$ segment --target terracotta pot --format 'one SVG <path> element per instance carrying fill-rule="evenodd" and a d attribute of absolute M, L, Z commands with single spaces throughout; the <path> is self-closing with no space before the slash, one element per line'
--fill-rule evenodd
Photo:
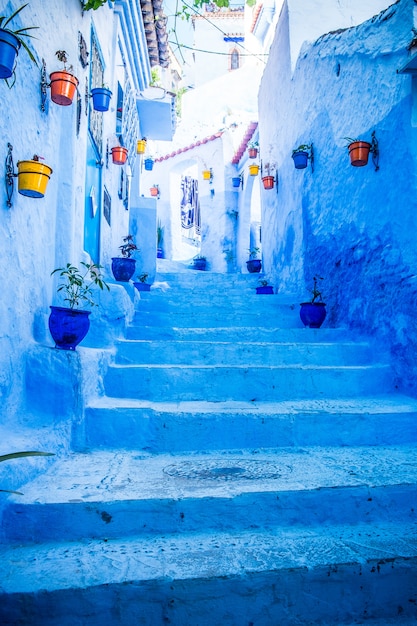
<path fill-rule="evenodd" d="M 158 196 L 158 191 L 159 191 L 157 187 L 152 187 L 151 186 L 150 191 L 151 196 L 156 197 Z"/>
<path fill-rule="evenodd" d="M 370 142 L 360 141 L 352 142 L 348 147 L 349 154 L 352 166 L 359 167 L 367 165 L 371 146 Z"/>
<path fill-rule="evenodd" d="M 126 163 L 128 152 L 127 148 L 119 146 L 111 149 L 113 163 L 115 164 L 122 165 Z"/>
<path fill-rule="evenodd" d="M 249 158 L 256 158 L 258 153 L 258 149 L 256 148 L 248 148 L 248 154 Z"/>
<path fill-rule="evenodd" d="M 62 106 L 67 106 L 71 105 L 79 82 L 78 79 L 67 71 L 58 71 L 50 74 L 51 99 L 55 103 Z"/>
<path fill-rule="evenodd" d="M 267 176 L 262 177 L 263 184 L 265 189 L 272 189 L 274 186 L 274 177 L 269 175 Z"/>

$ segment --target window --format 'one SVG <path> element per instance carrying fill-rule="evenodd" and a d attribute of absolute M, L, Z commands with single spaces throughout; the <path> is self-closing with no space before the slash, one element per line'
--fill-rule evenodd
<path fill-rule="evenodd" d="M 234 70 L 239 69 L 240 65 L 240 56 L 238 50 L 235 48 L 231 51 L 230 56 L 230 70 Z"/>

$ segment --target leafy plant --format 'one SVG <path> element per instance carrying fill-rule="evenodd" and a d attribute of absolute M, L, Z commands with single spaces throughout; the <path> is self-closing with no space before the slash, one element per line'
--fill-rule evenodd
<path fill-rule="evenodd" d="M 67 66 L 68 59 L 68 55 L 65 50 L 59 50 L 55 52 L 55 56 L 57 56 L 58 60 L 63 63 L 64 67 L 64 71 L 71 72 L 73 71 L 73 66 L 71 65 Z"/>
<path fill-rule="evenodd" d="M 71 309 L 79 308 L 80 304 L 85 302 L 92 306 L 97 306 L 93 299 L 93 285 L 98 286 L 102 291 L 105 287 L 108 291 L 110 288 L 103 279 L 100 270 L 102 269 L 100 265 L 81 262 L 85 269 L 84 273 L 76 267 L 69 263 L 65 267 L 56 269 L 50 274 L 52 275 L 59 272 L 59 276 L 64 280 L 58 285 L 57 292 L 64 292 L 66 296 L 63 300 L 68 303 Z"/>
<path fill-rule="evenodd" d="M 311 145 L 306 144 L 302 144 L 292 151 L 292 153 L 293 155 L 298 152 L 304 151 L 307 152 L 311 149 Z"/>
<path fill-rule="evenodd" d="M 27 53 L 31 61 L 37 66 L 39 66 L 32 52 L 29 48 L 24 38 L 24 37 L 35 38 L 31 34 L 25 31 L 36 29 L 39 27 L 35 26 L 24 27 L 16 30 L 12 30 L 11 28 L 7 28 L 7 25 L 30 3 L 26 3 L 19 8 L 15 11 L 9 16 L 3 15 L 0 16 L 0 29 L 1 29 L 15 36 L 20 44 L 24 49 Z M 13 81 L 11 85 L 8 84 L 6 78 L 6 82 L 11 88 L 15 81 L 15 74 L 13 70 Z"/>
<path fill-rule="evenodd" d="M 268 280 L 264 279 L 259 279 L 258 281 L 259 285 L 263 287 L 268 286 L 269 283 Z"/>
<path fill-rule="evenodd" d="M 134 240 L 132 235 L 128 235 L 123 238 L 124 245 L 123 243 L 119 248 L 121 251 L 122 257 L 126 258 L 130 258 L 134 250 L 138 250 L 137 246 L 134 244 Z"/>
<path fill-rule="evenodd" d="M 259 147 L 259 142 L 255 140 L 251 140 L 253 141 L 249 141 L 247 145 L 249 149 L 258 149 Z"/>
<path fill-rule="evenodd" d="M 323 278 L 319 276 L 315 276 L 314 278 L 313 276 L 313 289 L 309 291 L 312 295 L 311 303 L 318 302 L 323 302 L 322 292 L 318 289 L 317 284 L 319 280 L 323 280 Z"/>
<path fill-rule="evenodd" d="M 195 261 L 202 260 L 206 261 L 208 259 L 204 256 L 199 254 L 199 255 L 194 256 L 193 259 Z"/>
<path fill-rule="evenodd" d="M 142 283 L 146 283 L 146 281 L 148 277 L 149 274 L 147 273 L 143 273 L 138 276 L 138 280 Z"/>
<path fill-rule="evenodd" d="M 344 137 L 344 138 L 347 143 L 346 142 L 346 147 L 347 147 L 351 144 L 359 141 L 361 141 L 357 138 Z"/>
<path fill-rule="evenodd" d="M 91 10 L 96 10 L 106 4 L 107 0 L 86 0 L 88 1 L 83 4 L 83 9 L 84 11 Z"/>
<path fill-rule="evenodd" d="M 255 248 L 251 248 L 248 250 L 250 259 L 255 259 L 257 258 L 260 251 L 260 248 L 258 247 L 253 247 Z"/>
<path fill-rule="evenodd" d="M 4 455 L 0 455 L 0 462 L 1 462 L 13 459 L 18 458 L 33 456 L 54 456 L 54 453 L 45 452 L 37 451 L 25 451 L 21 452 L 10 453 Z M 13 494 L 23 495 L 21 492 L 8 490 L 0 489 L 0 492 L 15 493 Z"/>
<path fill-rule="evenodd" d="M 162 247 L 164 234 L 164 228 L 160 220 L 158 220 L 157 229 L 157 247 Z"/>

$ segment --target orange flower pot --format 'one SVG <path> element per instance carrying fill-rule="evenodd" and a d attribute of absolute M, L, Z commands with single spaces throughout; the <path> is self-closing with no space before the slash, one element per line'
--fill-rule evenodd
<path fill-rule="evenodd" d="M 113 163 L 116 164 L 121 165 L 125 164 L 127 160 L 128 152 L 127 148 L 119 146 L 115 147 L 114 146 L 111 150 Z"/>
<path fill-rule="evenodd" d="M 264 189 L 272 189 L 274 186 L 274 177 L 269 175 L 267 176 L 262 177 L 263 185 L 264 185 Z"/>
<path fill-rule="evenodd" d="M 55 103 L 62 106 L 67 106 L 71 105 L 79 82 L 78 79 L 67 71 L 57 71 L 50 74 L 51 99 Z"/>
<path fill-rule="evenodd" d="M 151 186 L 150 191 L 151 196 L 156 197 L 158 196 L 158 191 L 159 193 L 158 187 L 152 187 Z"/>
<path fill-rule="evenodd" d="M 370 142 L 360 141 L 352 142 L 348 147 L 349 154 L 352 166 L 359 167 L 367 165 L 371 146 Z"/>
<path fill-rule="evenodd" d="M 249 158 L 256 158 L 258 153 L 258 149 L 256 148 L 248 148 L 248 154 Z"/>

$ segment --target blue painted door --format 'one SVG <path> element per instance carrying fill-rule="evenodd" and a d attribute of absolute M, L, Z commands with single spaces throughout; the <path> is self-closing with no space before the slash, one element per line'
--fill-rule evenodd
<path fill-rule="evenodd" d="M 100 234 L 102 203 L 102 161 L 98 154 L 90 133 L 88 138 L 85 194 L 84 241 L 84 250 L 89 253 L 93 262 L 99 263 L 100 257 Z"/>

